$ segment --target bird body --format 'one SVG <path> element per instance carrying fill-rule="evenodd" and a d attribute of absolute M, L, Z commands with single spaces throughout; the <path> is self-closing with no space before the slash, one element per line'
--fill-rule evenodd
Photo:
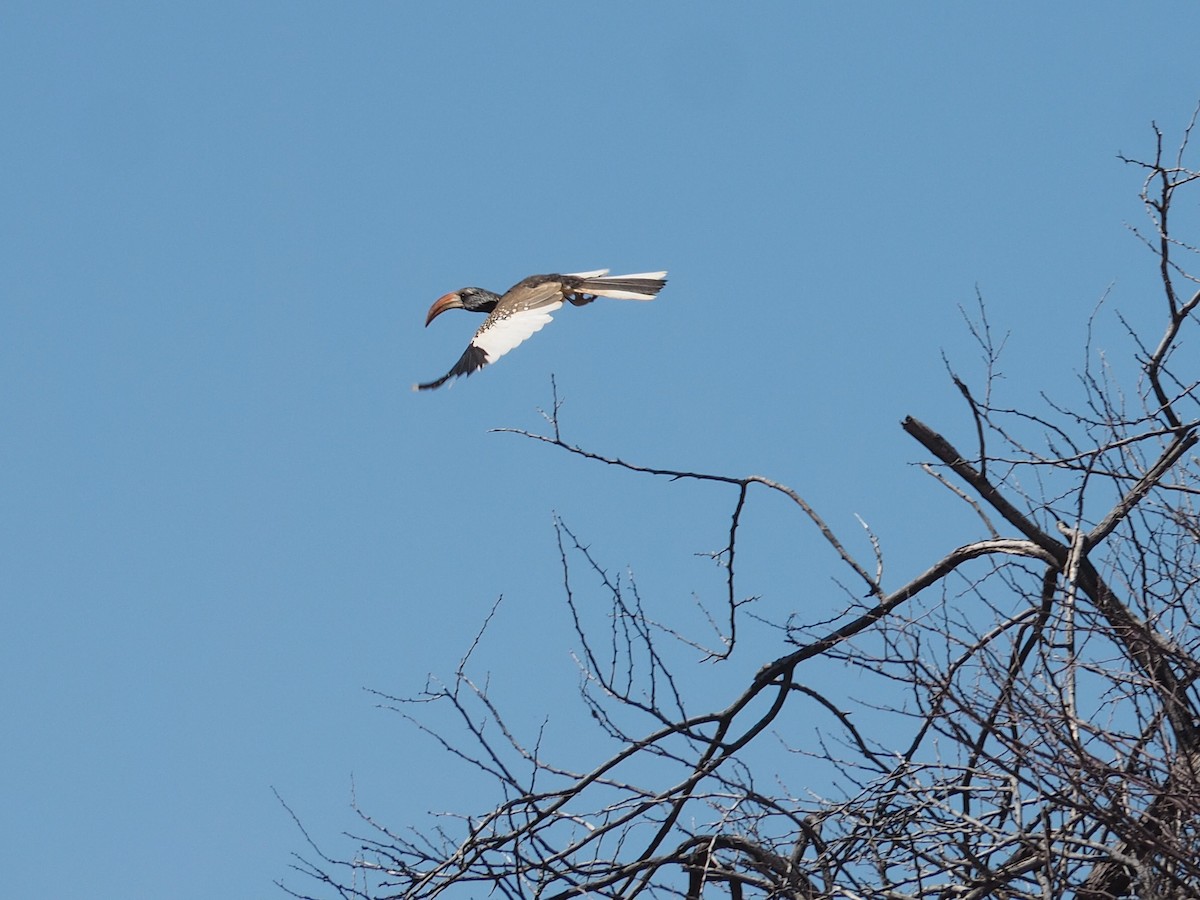
<path fill-rule="evenodd" d="M 631 300 L 652 301 L 666 283 L 666 271 L 609 276 L 607 269 L 582 273 L 533 275 L 522 280 L 502 295 L 477 287 L 469 287 L 441 296 L 431 307 L 427 315 L 426 326 L 445 310 L 460 308 L 489 315 L 472 339 L 467 349 L 447 374 L 436 380 L 413 386 L 417 390 L 435 389 L 453 378 L 469 375 L 501 357 L 544 327 L 565 301 L 580 307 L 600 297 Z"/>

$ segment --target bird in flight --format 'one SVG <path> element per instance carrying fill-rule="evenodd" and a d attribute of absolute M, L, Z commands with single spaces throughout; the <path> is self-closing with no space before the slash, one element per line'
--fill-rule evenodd
<path fill-rule="evenodd" d="M 501 296 L 482 288 L 468 287 L 443 295 L 431 307 L 427 314 L 426 327 L 439 315 L 449 309 L 463 309 L 489 315 L 476 332 L 465 352 L 447 374 L 431 382 L 414 385 L 414 390 L 436 389 L 455 377 L 469 375 L 513 349 L 546 325 L 565 301 L 580 307 L 600 297 L 629 300 L 652 301 L 666 283 L 666 271 L 609 276 L 607 269 L 582 273 L 533 275 L 519 282 Z"/>

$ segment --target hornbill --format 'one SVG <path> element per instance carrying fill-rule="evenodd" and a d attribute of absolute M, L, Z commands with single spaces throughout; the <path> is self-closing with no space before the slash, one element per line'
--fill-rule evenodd
<path fill-rule="evenodd" d="M 612 276 L 603 269 L 584 273 L 532 275 L 519 282 L 501 296 L 482 288 L 468 287 L 443 295 L 432 305 L 427 315 L 426 326 L 445 310 L 459 308 L 488 315 L 457 362 L 446 375 L 431 382 L 414 385 L 414 391 L 438 388 L 452 378 L 469 375 L 513 349 L 551 321 L 551 314 L 561 308 L 565 300 L 578 307 L 601 297 L 647 301 L 653 299 L 666 283 L 666 271 Z"/>

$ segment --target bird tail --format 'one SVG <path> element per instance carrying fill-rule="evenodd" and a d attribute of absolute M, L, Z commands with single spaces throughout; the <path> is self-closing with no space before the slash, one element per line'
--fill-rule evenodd
<path fill-rule="evenodd" d="M 667 271 L 608 276 L 589 273 L 580 273 L 580 280 L 574 287 L 577 292 L 616 299 L 649 301 L 654 299 L 666 284 Z"/>

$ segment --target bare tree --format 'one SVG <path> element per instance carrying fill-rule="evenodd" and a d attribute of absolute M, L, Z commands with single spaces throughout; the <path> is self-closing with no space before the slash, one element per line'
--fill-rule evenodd
<path fill-rule="evenodd" d="M 576 626 L 584 707 L 613 750 L 600 763 L 573 769 L 514 732 L 464 659 L 453 679 L 414 699 L 447 705 L 461 721 L 461 734 L 433 733 L 447 754 L 491 779 L 495 805 L 426 831 L 397 832 L 367 817 L 351 858 L 336 860 L 313 845 L 295 866 L 328 895 L 366 898 L 500 895 L 510 897 L 634 896 L 828 898 L 1036 898 L 1193 900 L 1200 895 L 1200 742 L 1196 681 L 1200 673 L 1200 519 L 1196 514 L 1200 360 L 1193 333 L 1200 292 L 1186 265 L 1198 251 L 1171 233 L 1171 213 L 1200 174 L 1184 167 L 1190 124 L 1174 159 L 1167 157 L 1159 128 L 1151 161 L 1125 160 L 1146 172 L 1142 198 L 1151 224 L 1133 230 L 1155 256 L 1161 281 L 1162 332 L 1149 340 L 1126 326 L 1140 376 L 1125 386 L 1088 339 L 1078 402 L 1043 401 L 1038 410 L 1004 407 L 995 396 L 1002 348 L 981 306 L 968 320 L 984 366 L 973 385 L 950 369 L 969 418 L 969 445 L 957 445 L 924 423 L 907 417 L 901 427 L 918 443 L 934 488 L 952 492 L 977 521 L 976 534 L 903 585 L 885 583 L 881 544 L 872 537 L 873 559 L 859 560 L 800 494 L 763 476 L 737 477 L 641 466 L 586 450 L 562 438 L 557 397 L 544 434 L 520 433 L 562 451 L 634 473 L 724 486 L 732 493 L 728 543 L 714 558 L 725 568 L 720 610 L 708 617 L 720 638 L 706 647 L 685 627 L 651 617 L 634 583 L 611 576 L 563 522 L 557 522 L 566 604 Z M 825 622 L 807 621 L 802 610 L 770 623 L 739 593 L 735 571 L 741 520 L 752 493 L 782 494 L 836 552 L 845 570 L 842 613 Z M 697 653 L 735 673 L 739 631 L 748 621 L 776 628 L 785 652 L 748 675 L 724 708 L 699 706 L 714 694 L 688 690 Z M 602 622 L 576 597 L 579 569 L 599 579 L 610 603 Z M 858 672 L 870 701 L 815 687 L 830 670 Z M 385 699 L 408 716 L 413 701 Z M 692 670 L 681 670 L 681 646 L 689 652 Z"/>

